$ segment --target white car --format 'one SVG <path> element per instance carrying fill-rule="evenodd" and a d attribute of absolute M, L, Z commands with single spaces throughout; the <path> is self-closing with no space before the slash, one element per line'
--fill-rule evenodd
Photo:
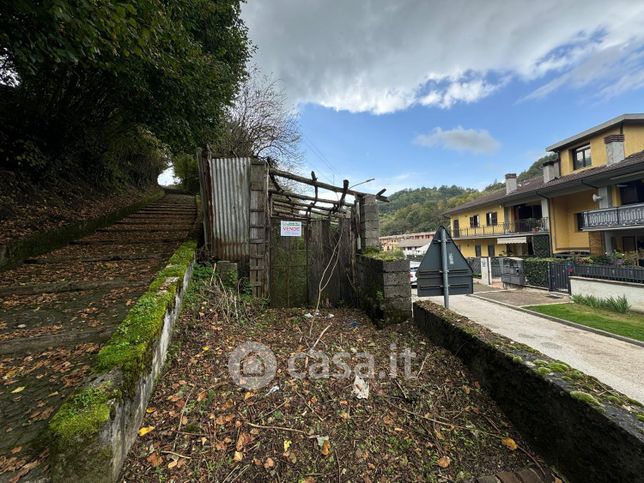
<path fill-rule="evenodd" d="M 411 287 L 416 287 L 417 285 L 417 271 L 419 267 L 420 263 L 419 262 L 415 262 L 412 266 L 410 263 L 410 283 Z"/>

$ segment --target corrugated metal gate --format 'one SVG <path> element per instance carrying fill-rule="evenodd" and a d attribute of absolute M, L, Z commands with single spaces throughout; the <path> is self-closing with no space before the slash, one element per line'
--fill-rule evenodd
<path fill-rule="evenodd" d="M 250 178 L 251 158 L 219 158 L 211 161 L 210 166 L 212 184 L 213 216 L 213 232 L 212 249 L 215 257 L 222 260 L 247 261 L 249 254 L 250 194 Z"/>
<path fill-rule="evenodd" d="M 236 158 L 214 158 L 207 149 L 197 151 L 203 209 L 204 238 L 206 251 L 215 259 L 232 261 L 238 263 L 241 273 L 248 275 L 253 294 L 262 297 L 268 294 L 268 277 L 267 273 L 268 259 L 267 235 L 268 225 L 267 200 L 268 196 L 268 169 L 265 161 L 250 157 Z"/>

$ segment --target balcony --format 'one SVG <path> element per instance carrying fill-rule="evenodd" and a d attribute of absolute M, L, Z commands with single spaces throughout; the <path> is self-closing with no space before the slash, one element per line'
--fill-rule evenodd
<path fill-rule="evenodd" d="M 588 231 L 603 229 L 631 227 L 644 227 L 644 203 L 637 204 L 620 206 L 621 207 L 594 210 L 583 212 L 583 222 L 582 229 Z"/>
<path fill-rule="evenodd" d="M 549 225 L 548 218 L 528 218 L 500 224 L 477 227 L 462 228 L 455 230 L 451 230 L 451 235 L 453 239 L 482 238 L 495 237 L 507 235 L 548 233 L 549 229 Z"/>

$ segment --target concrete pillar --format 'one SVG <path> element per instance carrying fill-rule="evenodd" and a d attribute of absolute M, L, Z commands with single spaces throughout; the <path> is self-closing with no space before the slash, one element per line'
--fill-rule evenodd
<path fill-rule="evenodd" d="M 549 204 L 547 199 L 541 199 L 541 204 L 542 218 L 548 218 L 549 220 Z"/>
<path fill-rule="evenodd" d="M 481 257 L 481 278 L 480 283 L 487 285 L 491 285 L 491 259 L 488 257 Z"/>
<path fill-rule="evenodd" d="M 373 248 L 379 248 L 379 237 L 380 233 L 379 228 L 379 211 L 375 195 L 366 195 L 361 197 L 359 205 L 360 205 L 360 222 L 359 233 L 361 242 L 360 247 L 362 249 Z"/>
<path fill-rule="evenodd" d="M 598 203 L 600 209 L 608 208 L 612 207 L 611 191 L 609 186 L 605 186 L 598 189 L 598 194 L 601 198 Z"/>
<path fill-rule="evenodd" d="M 602 233 L 604 240 L 605 253 L 609 255 L 611 255 L 613 252 L 615 248 L 613 245 L 612 240 L 612 232 L 603 232 Z"/>

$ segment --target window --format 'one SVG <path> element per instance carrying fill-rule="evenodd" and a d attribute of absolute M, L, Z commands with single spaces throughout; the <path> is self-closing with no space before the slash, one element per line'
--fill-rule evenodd
<path fill-rule="evenodd" d="M 475 215 L 469 218 L 471 228 L 476 228 L 480 226 L 480 217 L 479 215 Z"/>
<path fill-rule="evenodd" d="M 497 212 L 490 212 L 486 213 L 486 222 L 487 226 L 495 226 L 499 223 L 498 222 Z"/>
<path fill-rule="evenodd" d="M 488 250 L 488 256 L 490 257 L 494 257 L 495 255 L 495 245 L 493 244 L 489 244 L 487 248 Z"/>
<path fill-rule="evenodd" d="M 619 184 L 618 185 L 620 193 L 621 204 L 624 205 L 632 204 L 636 204 L 644 202 L 644 180 L 637 180 Z"/>
<path fill-rule="evenodd" d="M 477 257 L 481 257 L 481 245 L 475 245 L 475 256 Z"/>
<path fill-rule="evenodd" d="M 591 150 L 590 145 L 586 145 L 572 150 L 573 162 L 573 168 L 574 170 L 583 168 L 591 165 Z"/>
<path fill-rule="evenodd" d="M 576 216 L 576 225 L 577 231 L 582 231 L 582 230 L 584 226 L 584 217 L 583 213 L 578 213 L 574 216 Z"/>

